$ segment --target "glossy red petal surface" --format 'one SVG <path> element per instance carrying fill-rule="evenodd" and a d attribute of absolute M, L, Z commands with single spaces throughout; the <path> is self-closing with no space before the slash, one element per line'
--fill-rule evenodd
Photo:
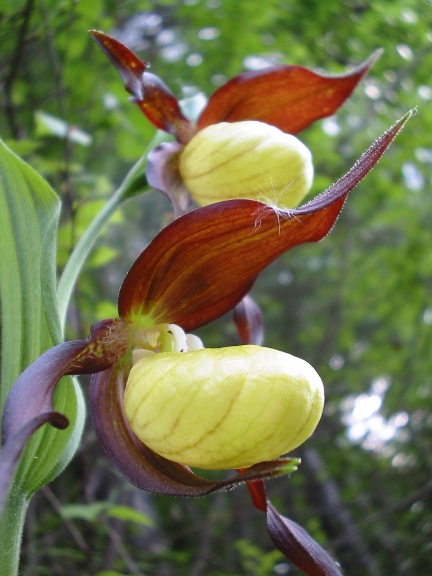
<path fill-rule="evenodd" d="M 282 459 L 255 465 L 243 475 L 220 481 L 213 481 L 202 478 L 193 473 L 189 468 L 168 460 L 156 454 L 138 440 L 131 430 L 123 412 L 123 392 L 127 375 L 127 367 L 122 368 L 117 366 L 92 377 L 90 388 L 90 413 L 97 436 L 112 464 L 130 483 L 142 489 L 160 494 L 197 497 L 219 490 L 226 490 L 250 480 L 275 477 L 287 472 L 287 461 Z"/>
<path fill-rule="evenodd" d="M 184 330 L 191 330 L 220 316 L 234 307 L 248 292 L 259 272 L 282 253 L 301 243 L 318 241 L 328 233 L 337 218 L 347 195 L 377 162 L 408 118 L 408 114 L 394 125 L 365 152 L 352 169 L 327 190 L 302 207 L 290 211 L 278 212 L 263 203 L 250 200 L 232 200 L 211 205 L 193 211 L 179 218 L 163 229 L 138 258 L 127 275 L 119 294 L 119 312 L 122 317 L 133 319 L 138 315 L 149 315 L 154 322 L 169 322 L 179 324 Z"/>
<path fill-rule="evenodd" d="M 120 42 L 99 31 L 91 30 L 90 34 L 118 71 L 125 85 L 125 89 L 132 95 L 134 100 L 148 119 L 157 128 L 172 134 L 179 142 L 186 144 L 192 137 L 196 131 L 195 127 L 181 112 L 178 100 L 160 78 L 146 71 L 149 64 L 140 60 L 130 49 Z"/>
<path fill-rule="evenodd" d="M 228 81 L 213 94 L 198 121 L 198 129 L 220 122 L 235 122 L 247 120 L 257 120 L 273 125 L 285 132 L 295 134 L 302 130 L 318 119 L 332 115 L 351 94 L 356 86 L 382 52 L 376 51 L 369 59 L 349 73 L 336 76 L 326 76 L 299 66 L 283 66 L 268 68 L 254 72 L 246 72 Z"/>
<path fill-rule="evenodd" d="M 108 57 L 119 73 L 125 85 L 125 89 L 137 99 L 143 99 L 142 82 L 142 76 L 147 68 L 149 67 L 149 63 L 143 61 L 138 57 L 122 43 L 97 30 L 91 30 L 89 33 L 107 57 Z"/>

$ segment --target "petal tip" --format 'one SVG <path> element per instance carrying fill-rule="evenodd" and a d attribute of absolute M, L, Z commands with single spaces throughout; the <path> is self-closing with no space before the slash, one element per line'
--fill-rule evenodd
<path fill-rule="evenodd" d="M 88 32 L 102 51 L 108 58 L 117 70 L 121 77 L 125 85 L 125 89 L 134 97 L 139 101 L 143 100 L 143 95 L 142 76 L 149 64 L 143 61 L 137 56 L 126 46 L 114 38 L 111 37 L 98 30 L 93 29 Z"/>

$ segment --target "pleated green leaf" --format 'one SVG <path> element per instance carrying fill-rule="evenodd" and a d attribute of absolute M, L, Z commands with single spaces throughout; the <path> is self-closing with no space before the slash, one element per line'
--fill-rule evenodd
<path fill-rule="evenodd" d="M 31 168 L 16 156 L 0 141 L 0 271 L 1 347 L 0 406 L 2 414 L 7 395 L 12 385 L 22 371 L 44 351 L 60 341 L 61 334 L 56 302 L 56 234 L 61 201 L 44 180 Z M 55 408 L 69 418 L 70 426 L 62 432 L 46 424 L 33 435 L 24 452 L 14 481 L 13 494 L 28 497 L 37 489 L 60 473 L 74 454 L 80 438 L 84 422 L 85 410 L 81 391 L 77 383 L 68 378 L 59 383 L 55 396 Z"/>

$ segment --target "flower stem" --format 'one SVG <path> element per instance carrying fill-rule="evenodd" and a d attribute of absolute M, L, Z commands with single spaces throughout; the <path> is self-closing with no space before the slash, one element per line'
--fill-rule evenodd
<path fill-rule="evenodd" d="M 77 279 L 102 229 L 114 213 L 125 200 L 136 194 L 145 192 L 150 189 L 144 176 L 148 151 L 168 138 L 163 132 L 158 131 L 155 135 L 144 154 L 131 169 L 120 186 L 108 201 L 104 207 L 95 217 L 77 243 L 64 269 L 57 288 L 58 309 L 62 330 L 64 330 L 68 305 Z"/>
<path fill-rule="evenodd" d="M 28 500 L 25 495 L 21 494 L 17 495 L 13 488 L 12 489 L 5 504 L 2 516 L 0 518 L 0 576 L 14 576 L 18 575 L 21 543 L 26 511 L 28 504 Z"/>

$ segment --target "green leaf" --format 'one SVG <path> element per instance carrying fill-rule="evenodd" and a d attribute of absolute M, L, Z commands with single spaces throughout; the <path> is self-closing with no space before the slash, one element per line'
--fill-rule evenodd
<path fill-rule="evenodd" d="M 150 517 L 131 507 L 122 505 L 118 505 L 110 508 L 107 512 L 109 517 L 119 519 L 119 520 L 133 522 L 141 525 L 148 526 L 153 526 L 154 523 Z"/>
<path fill-rule="evenodd" d="M 72 504 L 63 506 L 61 510 L 61 517 L 68 519 L 74 519 L 85 520 L 91 522 L 95 520 L 99 517 L 101 513 L 105 512 L 110 505 L 108 502 L 96 502 L 89 504 Z"/>
<path fill-rule="evenodd" d="M 114 259 L 117 255 L 118 251 L 108 246 L 101 246 L 95 250 L 91 256 L 88 261 L 88 265 L 93 268 L 99 268 L 106 265 Z"/>
<path fill-rule="evenodd" d="M 113 505 L 108 501 L 85 504 L 71 504 L 63 506 L 61 510 L 61 514 L 63 518 L 84 520 L 90 522 L 94 521 L 103 513 L 112 518 L 124 521 L 132 522 L 146 526 L 153 526 L 153 521 L 149 516 L 138 511 L 131 507 L 122 505 Z"/>
<path fill-rule="evenodd" d="M 44 351 L 60 341 L 61 332 L 56 303 L 56 236 L 60 205 L 59 199 L 45 181 L 31 168 L 14 154 L 0 140 L 0 291 L 1 313 L 1 360 L 0 407 L 2 412 L 7 395 L 12 385 L 21 372 Z M 28 496 L 62 471 L 73 455 L 79 442 L 84 422 L 84 405 L 79 385 L 68 378 L 63 380 L 56 391 L 54 406 L 68 417 L 70 425 L 66 431 L 59 431 L 50 426 L 43 426 L 30 440 L 22 457 L 15 479 L 13 491 Z"/>

